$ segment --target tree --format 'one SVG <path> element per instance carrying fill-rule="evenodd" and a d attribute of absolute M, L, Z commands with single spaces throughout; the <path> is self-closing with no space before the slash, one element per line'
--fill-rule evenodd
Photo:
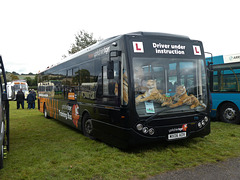
<path fill-rule="evenodd" d="M 10 73 L 10 77 L 12 81 L 15 80 L 19 80 L 19 77 L 16 75 L 12 73 L 11 75 Z"/>
<path fill-rule="evenodd" d="M 30 77 L 26 77 L 25 80 L 26 80 L 28 85 L 31 86 L 32 86 L 32 79 Z"/>
<path fill-rule="evenodd" d="M 34 78 L 29 77 L 25 77 L 25 81 L 26 80 L 28 85 L 31 86 L 37 86 L 37 76 L 36 74 Z"/>
<path fill-rule="evenodd" d="M 83 30 L 79 30 L 81 31 L 75 35 L 75 43 L 71 45 L 71 49 L 69 50 L 68 51 L 69 55 L 72 54 L 73 54 L 94 44 L 98 41 L 97 39 L 93 38 L 93 34 L 92 33 L 90 34 Z M 63 56 L 64 58 L 64 55 Z"/>
<path fill-rule="evenodd" d="M 14 75 L 18 75 L 20 74 L 14 71 L 11 73 Z"/>

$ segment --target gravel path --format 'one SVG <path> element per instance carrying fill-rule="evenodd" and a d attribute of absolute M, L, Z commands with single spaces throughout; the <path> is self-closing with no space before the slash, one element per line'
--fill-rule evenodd
<path fill-rule="evenodd" d="M 237 158 L 231 159 L 230 159 L 226 161 L 198 166 L 194 168 L 182 169 L 165 173 L 149 178 L 148 180 L 240 180 L 240 157 Z"/>

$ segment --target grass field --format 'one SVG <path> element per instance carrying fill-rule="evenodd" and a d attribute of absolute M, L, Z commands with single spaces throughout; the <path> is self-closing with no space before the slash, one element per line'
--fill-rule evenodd
<path fill-rule="evenodd" d="M 192 167 L 209 162 L 213 163 L 227 159 L 227 158 L 240 156 L 240 125 L 236 125 L 217 122 L 212 122 L 212 131 L 210 135 L 204 138 L 198 138 L 168 143 L 163 143 L 146 147 L 139 147 L 129 152 L 125 152 L 96 141 L 91 140 L 85 137 L 79 132 L 53 119 L 45 119 L 42 114 L 36 110 L 16 110 L 16 102 L 11 102 L 10 107 L 10 131 L 10 152 L 7 159 L 4 160 L 4 169 L 0 170 L 0 180 L 17 179 L 144 179 L 165 172 L 176 169 Z"/>

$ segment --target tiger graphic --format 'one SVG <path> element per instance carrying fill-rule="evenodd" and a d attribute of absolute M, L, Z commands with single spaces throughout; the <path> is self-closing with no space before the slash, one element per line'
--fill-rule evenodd
<path fill-rule="evenodd" d="M 172 98 L 171 97 L 167 97 L 166 95 L 161 94 L 162 91 L 157 89 L 156 84 L 156 80 L 148 80 L 147 82 L 147 86 L 148 90 L 143 94 L 138 96 L 135 100 L 137 105 L 141 102 L 152 100 L 157 101 L 159 103 L 171 102 L 172 100 Z"/>
<path fill-rule="evenodd" d="M 190 107 L 190 109 L 193 109 L 197 107 L 198 106 L 200 106 L 204 108 L 205 110 L 206 106 L 205 104 L 201 104 L 197 98 L 193 95 L 192 94 L 188 96 L 186 90 L 185 86 L 178 86 L 176 90 L 176 94 L 172 97 L 172 102 L 168 103 L 165 103 L 164 106 L 166 106 L 166 105 L 170 107 L 171 108 L 173 108 L 183 105 L 183 104 L 191 106 Z M 173 104 L 173 102 L 174 101 L 177 101 L 177 103 Z"/>

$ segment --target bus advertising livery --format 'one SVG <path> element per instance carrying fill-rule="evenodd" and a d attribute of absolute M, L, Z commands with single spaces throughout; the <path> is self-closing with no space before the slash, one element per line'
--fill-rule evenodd
<path fill-rule="evenodd" d="M 125 148 L 149 142 L 156 142 L 160 140 L 170 141 L 195 137 L 204 137 L 210 133 L 209 106 L 209 97 L 207 83 L 207 73 L 203 47 L 201 42 L 196 40 L 191 40 L 185 36 L 158 33 L 140 32 L 135 32 L 110 38 L 102 41 L 67 58 L 65 62 L 59 64 L 39 73 L 38 79 L 39 90 L 38 107 L 45 117 L 51 117 L 59 120 L 82 131 L 84 135 L 92 139 L 99 139 L 107 143 L 121 148 Z"/>

